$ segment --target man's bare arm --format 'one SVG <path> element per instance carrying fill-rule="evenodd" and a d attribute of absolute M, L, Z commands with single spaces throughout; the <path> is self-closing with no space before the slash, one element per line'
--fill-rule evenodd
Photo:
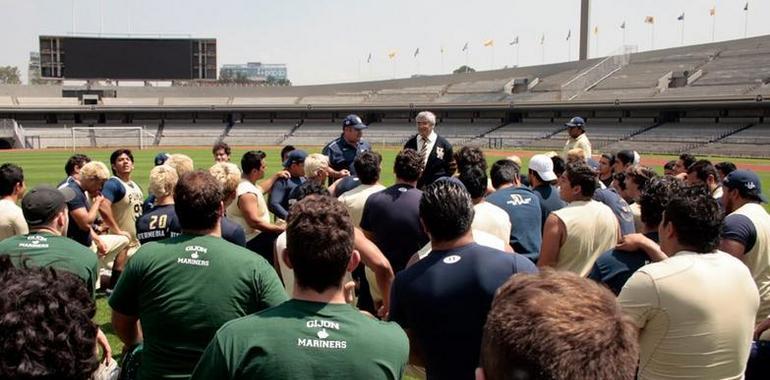
<path fill-rule="evenodd" d="M 130 346 L 137 344 L 143 341 L 142 331 L 139 325 L 139 320 L 137 316 L 132 316 L 121 313 L 113 309 L 111 323 L 117 335 L 125 345 Z"/>
<path fill-rule="evenodd" d="M 553 267 L 557 264 L 560 250 L 566 234 L 566 229 L 562 221 L 555 215 L 551 214 L 547 218 L 543 228 L 543 235 L 540 254 L 537 264 L 538 268 Z"/>
<path fill-rule="evenodd" d="M 267 222 L 266 222 L 259 218 L 259 210 L 257 196 L 251 193 L 242 194 L 238 199 L 238 205 L 244 217 L 244 219 L 249 226 L 260 231 L 280 233 L 284 231 L 283 227 Z"/>
<path fill-rule="evenodd" d="M 389 261 L 375 244 L 374 245 L 357 226 L 354 230 L 355 236 L 354 242 L 355 248 L 359 251 L 361 258 L 365 265 L 373 271 L 376 277 L 378 287 L 382 296 L 383 304 L 381 308 L 377 311 L 380 317 L 384 317 L 389 311 L 390 290 L 394 277 L 394 273 L 391 265 Z"/>

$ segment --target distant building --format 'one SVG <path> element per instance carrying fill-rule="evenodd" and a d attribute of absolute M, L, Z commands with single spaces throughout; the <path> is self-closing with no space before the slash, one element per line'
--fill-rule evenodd
<path fill-rule="evenodd" d="M 41 60 L 39 52 L 30 52 L 29 58 L 28 73 L 28 84 L 36 84 L 40 82 L 41 74 Z"/>
<path fill-rule="evenodd" d="M 267 77 L 271 77 L 275 80 L 287 80 L 287 68 L 285 64 L 265 64 L 258 62 L 251 62 L 244 64 L 224 64 L 220 70 L 220 77 L 225 78 L 244 78 L 253 81 L 267 81 Z"/>

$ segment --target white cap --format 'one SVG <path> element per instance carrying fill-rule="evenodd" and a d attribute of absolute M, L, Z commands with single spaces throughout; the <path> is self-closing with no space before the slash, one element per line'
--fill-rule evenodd
<path fill-rule="evenodd" d="M 634 155 L 633 165 L 637 165 L 641 163 L 640 162 L 641 158 L 640 155 L 637 151 L 633 151 Z"/>
<path fill-rule="evenodd" d="M 537 154 L 532 157 L 529 162 L 529 169 L 534 171 L 545 181 L 552 181 L 558 179 L 553 170 L 553 161 L 548 156 L 541 154 Z"/>

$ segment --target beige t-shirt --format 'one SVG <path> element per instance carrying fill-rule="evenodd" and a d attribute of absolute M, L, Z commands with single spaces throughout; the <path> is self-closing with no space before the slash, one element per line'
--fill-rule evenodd
<path fill-rule="evenodd" d="M 371 194 L 384 190 L 385 186 L 378 184 L 366 185 L 362 184 L 342 194 L 338 199 L 348 210 L 355 226 L 360 226 L 363 211 L 366 201 Z"/>
<path fill-rule="evenodd" d="M 760 295 L 760 305 L 756 320 L 757 324 L 770 316 L 770 216 L 759 203 L 747 203 L 735 211 L 731 214 L 744 215 L 753 223 L 756 231 L 756 240 L 752 249 L 744 253 L 742 260 L 748 268 L 757 287 Z M 762 340 L 770 340 L 770 330 L 762 335 Z"/>
<path fill-rule="evenodd" d="M 26 234 L 28 233 L 28 227 L 21 208 L 11 201 L 6 199 L 0 199 L 0 240 L 2 240 L 12 236 Z"/>
<path fill-rule="evenodd" d="M 631 204 L 630 203 L 629 208 L 633 216 L 634 221 L 635 231 L 637 233 L 641 233 L 643 228 L 643 223 L 641 219 L 641 208 L 639 202 L 635 202 Z"/>
<path fill-rule="evenodd" d="M 474 205 L 475 214 L 472 224 L 473 231 L 482 231 L 490 234 L 505 242 L 510 241 L 511 227 L 511 223 L 508 214 L 501 208 L 489 202 L 482 202 Z"/>
<path fill-rule="evenodd" d="M 142 206 L 144 198 L 141 188 L 133 181 L 125 182 L 118 177 L 111 177 L 115 180 L 124 188 L 125 194 L 119 201 L 112 203 L 111 208 L 116 222 L 123 231 L 129 232 L 132 238 L 134 245 L 138 244 L 138 240 L 136 236 L 136 221 L 142 214 Z"/>
<path fill-rule="evenodd" d="M 640 350 L 639 379 L 739 379 L 743 377 L 751 345 L 755 316 L 759 303 L 759 294 L 748 270 L 740 261 L 726 253 L 720 251 L 704 254 L 683 251 L 663 261 L 644 266 L 634 273 L 622 290 L 618 299 L 625 312 L 633 319 L 640 331 Z"/>
<path fill-rule="evenodd" d="M 583 150 L 586 159 L 593 157 L 592 156 L 592 149 L 591 144 L 585 132 L 576 138 L 568 138 L 563 151 L 563 158 L 566 159 L 568 151 L 572 149 L 579 148 Z"/>
<path fill-rule="evenodd" d="M 558 270 L 566 270 L 585 277 L 590 271 L 597 258 L 606 251 L 615 247 L 619 236 L 619 225 L 617 219 L 611 209 L 602 203 L 590 199 L 590 201 L 573 201 L 564 208 L 551 212 L 563 222 L 566 228 L 566 236 L 565 241 L 561 248 L 554 268 Z"/>
<path fill-rule="evenodd" d="M 242 195 L 250 193 L 255 195 L 257 199 L 257 203 L 259 219 L 269 223 L 270 219 L 269 213 L 262 189 L 259 185 L 256 185 L 244 179 L 239 184 L 236 190 L 236 199 L 228 207 L 226 211 L 229 218 L 233 221 L 241 226 L 244 230 L 247 242 L 257 236 L 261 231 L 255 229 L 248 225 L 241 210 L 238 206 L 238 200 Z"/>

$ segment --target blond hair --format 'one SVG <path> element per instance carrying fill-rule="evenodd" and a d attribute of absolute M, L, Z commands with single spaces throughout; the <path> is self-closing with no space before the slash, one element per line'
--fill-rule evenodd
<path fill-rule="evenodd" d="M 579 161 L 586 161 L 585 153 L 583 149 L 581 148 L 572 148 L 574 149 L 570 149 L 567 153 L 567 160 L 568 162 Z"/>
<path fill-rule="evenodd" d="M 209 170 L 209 173 L 222 185 L 223 191 L 223 196 L 226 200 L 236 193 L 237 186 L 239 185 L 241 177 L 241 172 L 237 165 L 229 162 L 222 162 L 214 164 Z"/>
<path fill-rule="evenodd" d="M 165 165 L 168 165 L 175 169 L 177 173 L 180 179 L 184 174 L 194 171 L 194 167 L 193 160 L 188 156 L 184 154 L 180 154 L 171 154 L 167 160 L 166 159 Z"/>
<path fill-rule="evenodd" d="M 322 154 L 315 153 L 308 155 L 305 159 L 304 164 L 305 176 L 309 178 L 312 177 L 316 177 L 319 170 L 324 170 L 328 169 L 329 165 L 329 161 L 328 157 Z"/>
<path fill-rule="evenodd" d="M 156 197 L 159 198 L 173 195 L 174 189 L 178 181 L 179 176 L 174 168 L 168 165 L 164 164 L 155 167 L 151 170 L 149 178 L 149 187 L 148 191 Z"/>
<path fill-rule="evenodd" d="M 81 167 L 80 172 L 81 179 L 90 179 L 107 180 L 110 176 L 110 171 L 107 166 L 103 163 L 98 161 L 92 161 L 87 163 Z"/>
<path fill-rule="evenodd" d="M 522 162 L 521 158 L 517 155 L 512 155 L 505 158 L 515 163 L 520 167 L 522 167 Z"/>

